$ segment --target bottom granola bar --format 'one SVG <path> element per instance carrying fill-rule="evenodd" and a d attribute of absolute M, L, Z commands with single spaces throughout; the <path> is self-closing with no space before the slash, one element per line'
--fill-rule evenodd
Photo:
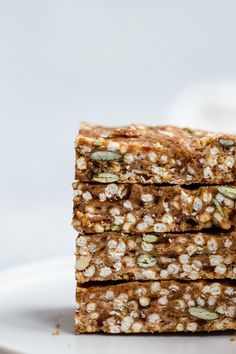
<path fill-rule="evenodd" d="M 152 282 L 133 282 L 101 286 L 93 286 L 85 288 L 77 286 L 76 299 L 76 313 L 75 317 L 76 333 L 104 332 L 116 334 L 119 333 L 160 332 L 183 332 L 208 331 L 236 329 L 236 284 L 232 282 L 224 282 L 196 281 L 192 282 L 170 281 L 154 281 Z"/>

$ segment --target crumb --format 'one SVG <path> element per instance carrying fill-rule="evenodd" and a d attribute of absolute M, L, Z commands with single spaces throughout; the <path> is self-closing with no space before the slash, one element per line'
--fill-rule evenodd
<path fill-rule="evenodd" d="M 60 334 L 61 333 L 57 330 L 56 330 L 52 332 L 52 336 L 56 336 Z"/>
<path fill-rule="evenodd" d="M 57 324 L 56 322 L 55 329 L 52 333 L 52 336 L 55 336 L 60 335 L 60 330 L 59 330 L 61 326 L 58 322 Z"/>
<path fill-rule="evenodd" d="M 231 342 L 235 342 L 236 341 L 236 337 L 230 337 L 229 340 Z"/>

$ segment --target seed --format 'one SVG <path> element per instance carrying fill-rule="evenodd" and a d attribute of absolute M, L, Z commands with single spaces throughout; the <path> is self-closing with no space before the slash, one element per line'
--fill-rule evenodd
<path fill-rule="evenodd" d="M 149 234 L 145 234 L 142 239 L 144 242 L 153 243 L 155 243 L 158 239 L 159 238 L 155 235 Z"/>
<path fill-rule="evenodd" d="M 101 183 L 108 183 L 117 182 L 119 180 L 119 176 L 116 175 L 111 173 L 101 173 L 98 175 L 93 177 L 93 181 Z"/>
<path fill-rule="evenodd" d="M 192 307 L 188 309 L 189 313 L 193 316 L 200 319 L 207 320 L 214 320 L 219 318 L 219 314 L 218 314 L 215 312 L 209 310 L 202 307 Z"/>
<path fill-rule="evenodd" d="M 142 295 L 139 299 L 139 302 L 142 307 L 146 307 L 149 306 L 150 302 L 151 301 L 149 297 L 143 296 Z"/>
<path fill-rule="evenodd" d="M 110 228 L 111 231 L 117 231 L 119 228 L 119 226 L 115 225 L 111 225 Z"/>
<path fill-rule="evenodd" d="M 93 142 L 93 146 L 101 146 L 103 143 L 103 141 L 101 140 L 94 140 Z"/>
<path fill-rule="evenodd" d="M 81 256 L 77 259 L 75 267 L 76 269 L 77 270 L 81 271 L 87 268 L 88 267 L 91 260 L 91 255 L 84 255 L 86 256 Z"/>
<path fill-rule="evenodd" d="M 224 186 L 220 186 L 218 189 L 218 191 L 227 197 L 232 199 L 236 199 L 236 187 L 230 187 Z"/>
<path fill-rule="evenodd" d="M 216 208 L 222 217 L 223 215 L 224 217 L 224 213 L 222 208 L 219 202 L 215 199 L 213 199 L 213 202 L 216 207 Z"/>
<path fill-rule="evenodd" d="M 90 154 L 90 158 L 91 160 L 102 161 L 106 161 L 117 160 L 121 158 L 123 156 L 120 154 L 115 152 L 109 151 L 98 151 Z"/>
<path fill-rule="evenodd" d="M 153 267 L 156 263 L 157 262 L 157 258 L 154 256 L 147 254 L 144 254 L 140 255 L 137 259 L 137 263 L 140 267 L 145 268 Z"/>
<path fill-rule="evenodd" d="M 235 145 L 235 142 L 233 140 L 229 139 L 225 139 L 221 138 L 220 140 L 219 138 L 219 143 L 224 146 L 231 146 Z"/>

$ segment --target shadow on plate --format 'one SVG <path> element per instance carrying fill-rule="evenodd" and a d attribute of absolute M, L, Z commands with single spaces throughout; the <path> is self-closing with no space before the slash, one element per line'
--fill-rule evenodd
<path fill-rule="evenodd" d="M 32 329 L 32 323 L 37 324 L 37 328 L 34 329 L 39 329 L 44 331 L 48 331 L 51 335 L 73 334 L 75 333 L 74 328 L 75 328 L 74 321 L 74 308 L 66 308 L 56 308 L 34 309 L 30 309 L 26 312 L 22 313 L 20 317 L 22 321 L 21 325 L 26 327 L 28 323 Z"/>
<path fill-rule="evenodd" d="M 37 323 L 37 330 L 40 326 L 40 330 L 47 331 L 52 335 L 75 334 L 74 313 L 74 308 L 67 307 L 69 308 L 37 309 L 33 309 L 29 310 L 20 316 L 21 320 L 21 325 L 26 326 L 28 322 L 32 329 L 32 323 Z M 236 333 L 234 330 L 229 330 L 225 331 L 202 332 L 188 333 L 148 333 L 126 334 L 119 334 L 119 336 L 116 335 L 100 333 L 100 335 L 110 337 L 123 337 L 134 336 L 145 337 L 149 336 L 151 337 L 155 336 L 162 337 L 193 337 L 226 336 L 234 336 L 234 342 Z M 84 334 L 88 336 L 95 334 L 96 333 Z"/>

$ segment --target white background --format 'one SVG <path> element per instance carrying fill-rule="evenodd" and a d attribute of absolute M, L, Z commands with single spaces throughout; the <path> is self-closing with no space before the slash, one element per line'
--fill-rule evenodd
<path fill-rule="evenodd" d="M 236 48 L 235 44 L 236 24 L 236 2 L 232 0 L 132 0 L 1 0 L 0 5 L 0 117 L 1 121 L 0 138 L 1 175 L 0 182 L 0 268 L 7 267 L 39 259 L 73 252 L 75 233 L 70 226 L 72 203 L 71 183 L 73 179 L 73 141 L 81 119 L 104 124 L 116 125 L 131 122 L 142 122 L 155 124 L 168 123 L 234 131 L 236 115 Z"/>

